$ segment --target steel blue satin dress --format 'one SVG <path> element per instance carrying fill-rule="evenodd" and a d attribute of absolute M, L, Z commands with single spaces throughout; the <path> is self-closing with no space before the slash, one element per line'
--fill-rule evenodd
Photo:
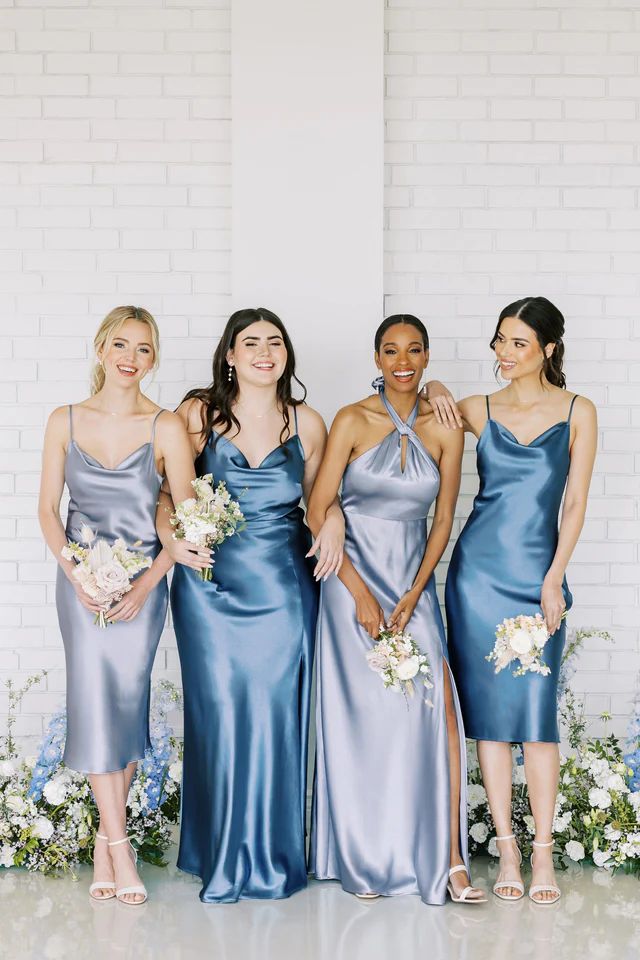
<path fill-rule="evenodd" d="M 184 694 L 184 763 L 179 868 L 202 878 L 202 902 L 234 902 L 240 899 L 274 899 L 287 897 L 307 885 L 305 844 L 306 776 L 311 671 L 317 610 L 317 586 L 313 578 L 313 561 L 304 559 L 311 541 L 300 507 L 305 460 L 298 432 L 251 469 L 244 454 L 228 438 L 212 433 L 196 462 L 196 474 L 212 473 L 216 482 L 224 480 L 231 495 L 239 500 L 247 526 L 216 549 L 212 582 L 202 582 L 195 571 L 181 565 L 176 566 L 171 589 L 171 601 L 181 663 Z"/>
<path fill-rule="evenodd" d="M 58 567 L 56 590 L 57 612 L 65 649 L 67 726 L 64 762 L 68 767 L 86 773 L 105 773 L 123 769 L 131 762 L 142 758 L 150 743 L 148 722 L 151 672 L 167 609 L 166 577 L 153 589 L 139 614 L 130 622 L 115 622 L 103 630 L 94 624 L 94 615 L 80 604 L 72 584 Z M 69 406 L 70 438 L 65 461 L 64 477 L 70 496 L 66 532 L 67 538 L 78 541 L 83 523 L 110 543 L 120 536 L 131 548 L 134 541 L 142 541 L 135 549 L 155 558 L 161 548 L 155 524 L 158 495 L 162 479 L 156 469 L 153 444 L 157 414 L 153 421 L 150 440 L 132 452 L 114 469 L 107 468 L 81 449 L 73 438 L 73 412 Z"/>
<path fill-rule="evenodd" d="M 458 687 L 467 736 L 473 739 L 512 742 L 558 742 L 557 704 L 559 675 L 566 631 L 565 621 L 545 645 L 543 658 L 552 670 L 549 676 L 530 673 L 516 678 L 508 667 L 495 675 L 494 666 L 484 659 L 494 647 L 496 626 L 506 618 L 539 613 L 542 582 L 553 560 L 558 540 L 558 517 L 570 464 L 570 423 L 575 397 L 571 401 L 567 420 L 556 423 L 527 445 L 520 444 L 511 431 L 492 417 L 487 396 L 487 421 L 477 443 L 477 462 L 480 484 L 472 511 L 454 549 L 446 583 L 446 606 L 451 663 Z M 565 579 L 562 586 L 568 610 L 573 601 Z"/>
<path fill-rule="evenodd" d="M 444 628 L 432 576 L 414 611 L 407 628 L 423 653 L 427 654 L 434 678 L 434 689 L 427 692 L 434 704 L 433 710 L 424 701 L 424 688 L 419 685 L 411 700 L 385 689 L 380 677 L 371 670 L 364 656 L 374 643 L 357 621 L 354 600 L 344 584 L 335 576 L 322 584 L 317 636 L 317 762 L 310 866 L 318 879 L 337 879 L 350 893 L 417 894 L 428 904 L 445 903 L 450 851 L 449 755 L 442 672 L 448 668 Z M 412 428 L 418 413 L 418 403 L 405 424 L 381 393 L 393 425 L 392 433 L 348 465 L 343 476 L 342 505 L 346 522 L 345 550 L 387 617 L 412 583 L 423 559 L 427 537 L 427 515 L 440 487 L 439 468 Z M 462 717 L 457 709 L 462 782 L 460 810 L 461 848 L 466 862 L 466 757 Z M 407 436 L 405 469 L 401 468 L 401 436 Z"/>

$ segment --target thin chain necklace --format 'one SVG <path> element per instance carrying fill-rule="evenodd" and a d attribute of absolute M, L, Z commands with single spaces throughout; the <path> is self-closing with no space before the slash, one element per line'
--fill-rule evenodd
<path fill-rule="evenodd" d="M 278 408 L 277 401 L 275 404 L 262 414 L 258 414 L 251 412 L 251 416 L 252 416 L 256 419 L 263 419 L 270 413 L 274 410 Z M 239 408 L 247 410 L 242 403 L 236 400 L 236 407 L 241 407 Z"/>

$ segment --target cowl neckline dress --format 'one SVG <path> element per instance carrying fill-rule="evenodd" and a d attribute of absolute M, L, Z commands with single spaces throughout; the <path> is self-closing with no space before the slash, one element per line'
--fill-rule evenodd
<path fill-rule="evenodd" d="M 443 672 L 448 669 L 444 628 L 432 575 L 406 628 L 429 659 L 435 687 L 427 693 L 434 705 L 432 710 L 424 701 L 425 693 L 419 682 L 412 700 L 385 689 L 380 677 L 371 670 L 364 656 L 374 643 L 356 619 L 354 599 L 337 576 L 322 583 L 317 636 L 317 767 L 314 799 L 311 866 L 318 879 L 336 879 L 351 893 L 373 892 L 385 895 L 418 894 L 427 904 L 445 903 L 450 851 L 449 804 L 449 759 Z M 384 439 L 347 465 L 343 478 L 342 505 L 346 522 L 346 553 L 388 617 L 403 594 L 410 588 L 423 558 L 427 537 L 427 515 L 440 487 L 439 468 L 413 429 L 418 411 L 418 402 L 405 424 L 381 392 L 393 429 Z M 460 812 L 461 848 L 466 859 L 466 754 L 462 720 L 452 679 L 453 694 L 458 716 L 458 744 L 462 773 Z M 401 466 L 402 436 L 407 438 L 405 468 Z"/>
<path fill-rule="evenodd" d="M 491 417 L 490 402 L 486 397 L 487 421 L 477 443 L 479 490 L 470 515 L 454 548 L 446 581 L 446 605 L 451 663 L 458 687 L 467 735 L 473 739 L 509 742 L 558 742 L 557 704 L 559 675 L 566 632 L 565 620 L 545 645 L 543 658 L 552 670 L 548 677 L 531 673 L 514 678 L 509 667 L 495 675 L 494 666 L 485 659 L 494 647 L 496 627 L 506 618 L 539 613 L 542 583 L 554 557 L 558 540 L 558 517 L 570 466 L 570 422 L 576 396 L 572 398 L 567 419 L 550 426 L 525 446 L 506 426 Z M 565 577 L 563 589 L 567 609 L 571 608 L 572 598 Z"/>
<path fill-rule="evenodd" d="M 307 886 L 305 842 L 306 778 L 311 673 L 317 608 L 317 586 L 312 576 L 313 562 L 304 558 L 311 542 L 300 505 L 305 462 L 302 444 L 297 432 L 253 468 L 233 441 L 212 433 L 196 462 L 196 474 L 212 473 L 216 482 L 223 480 L 245 516 L 246 527 L 216 548 L 212 582 L 202 582 L 193 570 L 178 564 L 172 581 L 171 602 L 181 664 L 184 695 L 184 763 L 179 868 L 202 878 L 201 901 L 224 904 L 243 899 L 280 899 Z"/>
<path fill-rule="evenodd" d="M 151 591 L 143 608 L 133 620 L 116 622 L 102 630 L 94 624 L 94 615 L 82 606 L 62 569 L 57 568 L 56 605 L 65 650 L 67 727 L 64 761 L 68 767 L 86 773 L 105 773 L 123 769 L 131 762 L 142 758 L 150 744 L 149 723 L 150 676 L 167 609 L 166 577 Z M 73 434 L 73 410 L 69 407 L 70 438 L 65 459 L 64 478 L 70 494 L 66 530 L 68 539 L 78 541 L 83 523 L 110 543 L 120 536 L 130 548 L 136 540 L 142 542 L 134 548 L 154 559 L 161 549 L 155 526 L 156 506 L 162 478 L 157 472 L 154 453 L 155 426 L 159 412 L 153 420 L 150 440 L 130 453 L 113 469 L 105 467 L 77 444 Z"/>

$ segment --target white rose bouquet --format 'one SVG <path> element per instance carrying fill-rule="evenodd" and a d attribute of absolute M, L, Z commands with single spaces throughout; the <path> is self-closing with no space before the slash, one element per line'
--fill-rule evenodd
<path fill-rule="evenodd" d="M 108 621 L 105 616 L 112 604 L 120 601 L 131 588 L 131 579 L 142 570 L 151 566 L 153 559 L 140 552 L 136 552 L 128 549 L 124 540 L 117 538 L 112 545 L 102 538 L 97 538 L 95 533 L 88 525 L 83 525 L 80 531 L 80 543 L 71 540 L 61 551 L 63 558 L 76 561 L 73 577 L 79 582 L 84 592 L 102 607 L 94 621 L 100 628 L 106 628 Z M 135 541 L 134 546 L 140 545 L 141 541 Z"/>
<path fill-rule="evenodd" d="M 177 504 L 170 520 L 175 529 L 173 535 L 174 539 L 183 539 L 197 546 L 210 548 L 218 545 L 241 528 L 244 518 L 238 502 L 231 497 L 224 482 L 220 481 L 214 490 L 212 473 L 191 481 L 196 496 L 186 499 Z M 211 566 L 197 572 L 202 580 L 209 582 L 212 578 Z"/>
<path fill-rule="evenodd" d="M 513 618 L 506 618 L 496 628 L 496 641 L 493 649 L 485 660 L 495 663 L 495 673 L 499 672 L 517 660 L 520 664 L 513 672 L 514 677 L 522 676 L 529 672 L 538 673 L 546 677 L 550 672 L 550 667 L 542 660 L 542 652 L 549 638 L 549 633 L 544 618 L 539 613 L 534 616 L 519 615 Z"/>
<path fill-rule="evenodd" d="M 406 696 L 412 697 L 415 692 L 415 678 L 420 675 L 426 690 L 432 689 L 433 685 L 428 658 L 422 653 L 409 633 L 384 630 L 380 634 L 373 648 L 365 653 L 369 667 L 381 677 L 385 687 L 396 693 L 401 692 Z M 426 696 L 425 703 L 433 709 L 433 702 Z"/>

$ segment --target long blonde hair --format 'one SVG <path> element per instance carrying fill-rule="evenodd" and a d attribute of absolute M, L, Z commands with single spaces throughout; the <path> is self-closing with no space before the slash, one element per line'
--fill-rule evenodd
<path fill-rule="evenodd" d="M 99 351 L 108 350 L 114 338 L 126 321 L 132 319 L 146 324 L 149 329 L 154 358 L 153 370 L 158 369 L 160 357 L 159 332 L 157 324 L 153 316 L 144 308 L 132 306 L 119 306 L 109 312 L 100 325 L 94 339 L 94 348 L 97 356 Z M 100 361 L 96 361 L 91 371 L 91 395 L 95 395 L 103 387 L 105 380 L 105 374 L 104 369 Z"/>

